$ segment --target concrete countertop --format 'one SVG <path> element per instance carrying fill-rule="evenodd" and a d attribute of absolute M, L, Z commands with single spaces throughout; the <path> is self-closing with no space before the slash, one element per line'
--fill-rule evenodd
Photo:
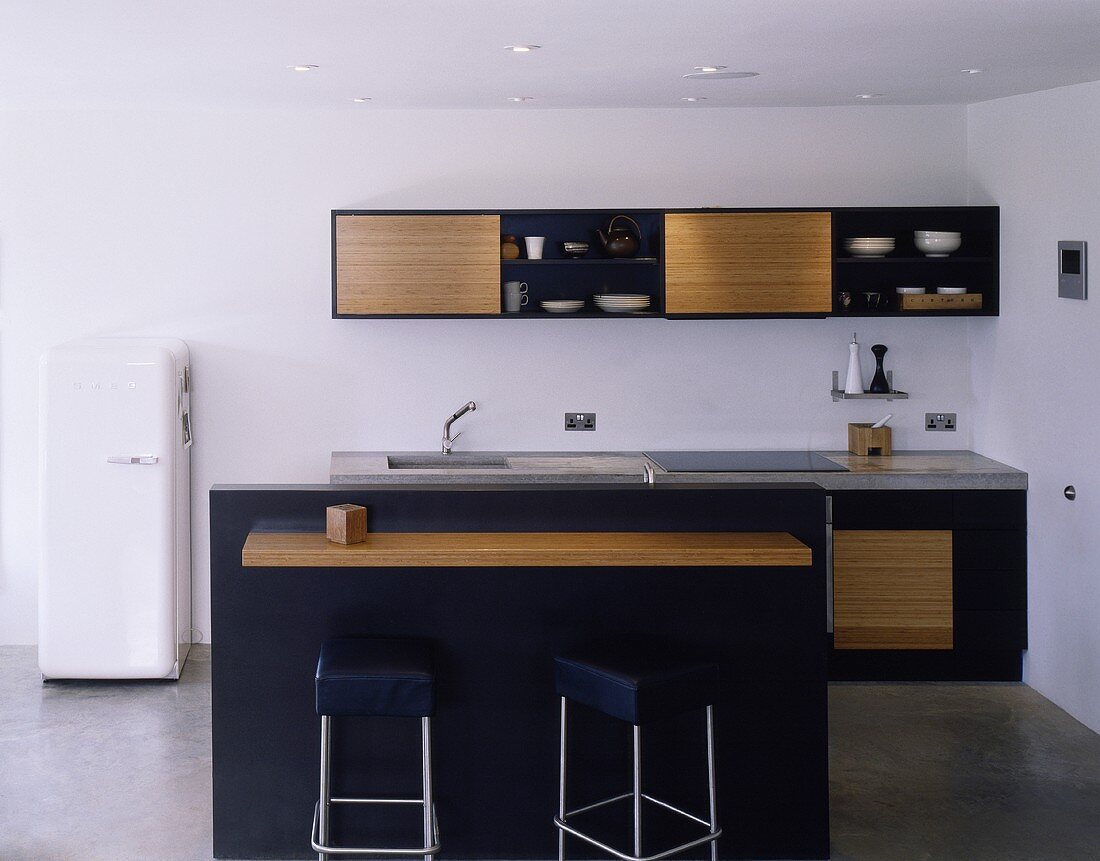
<path fill-rule="evenodd" d="M 656 484 L 779 484 L 812 482 L 827 490 L 1018 490 L 1027 488 L 1027 473 L 970 451 L 902 451 L 889 456 L 860 456 L 838 451 L 821 451 L 822 455 L 847 468 L 849 472 L 690 472 L 670 473 L 651 463 L 642 452 L 457 452 L 451 457 L 503 457 L 509 464 L 508 468 L 390 470 L 386 461 L 389 456 L 411 457 L 431 454 L 426 452 L 332 452 L 329 481 L 334 484 L 402 484 L 406 485 L 571 483 L 632 484 L 644 485 L 644 464 L 652 465 Z"/>

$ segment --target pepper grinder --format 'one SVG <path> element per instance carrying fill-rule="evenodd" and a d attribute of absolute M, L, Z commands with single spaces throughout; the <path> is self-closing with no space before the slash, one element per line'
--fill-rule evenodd
<path fill-rule="evenodd" d="M 883 360 L 888 349 L 885 345 L 877 344 L 871 347 L 872 352 L 876 358 L 877 362 L 877 366 L 873 377 L 867 392 L 874 393 L 883 394 L 892 392 L 883 367 Z"/>
<path fill-rule="evenodd" d="M 862 394 L 864 393 L 859 355 L 859 344 L 856 338 L 856 333 L 853 333 L 853 339 L 849 346 L 850 354 L 845 385 L 844 390 L 845 394 Z"/>

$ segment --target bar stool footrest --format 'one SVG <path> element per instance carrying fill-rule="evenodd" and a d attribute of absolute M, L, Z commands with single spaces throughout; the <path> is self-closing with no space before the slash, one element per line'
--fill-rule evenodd
<path fill-rule="evenodd" d="M 558 816 L 554 816 L 554 824 L 561 831 L 586 842 L 624 861 L 659 861 L 690 849 L 716 841 L 722 834 L 721 828 L 708 832 L 700 837 L 652 855 L 639 856 L 625 853 L 602 842 L 569 824 L 567 820 L 571 817 L 594 810 L 619 801 L 633 797 L 633 792 L 627 792 L 620 795 L 610 797 L 566 812 L 564 819 Z M 646 801 L 664 808 L 680 816 L 709 829 L 714 827 L 708 821 L 652 796 L 643 793 L 641 797 Z"/>
<path fill-rule="evenodd" d="M 438 822 L 434 803 L 432 808 L 433 845 L 424 847 L 388 848 L 342 847 L 322 845 L 319 841 L 319 826 L 320 800 L 315 805 L 311 836 L 311 846 L 314 851 L 320 853 L 350 855 L 366 857 L 400 857 L 433 856 L 441 850 Z M 396 799 L 350 798 L 338 797 L 329 799 L 330 804 L 408 804 L 424 805 L 423 799 Z"/>

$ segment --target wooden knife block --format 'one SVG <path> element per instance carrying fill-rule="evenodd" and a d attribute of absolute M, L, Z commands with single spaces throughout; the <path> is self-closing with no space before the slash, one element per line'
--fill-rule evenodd
<path fill-rule="evenodd" d="M 848 446 L 851 453 L 863 456 L 874 455 L 889 456 L 892 452 L 892 429 L 888 426 L 874 429 L 870 423 L 848 423 Z"/>

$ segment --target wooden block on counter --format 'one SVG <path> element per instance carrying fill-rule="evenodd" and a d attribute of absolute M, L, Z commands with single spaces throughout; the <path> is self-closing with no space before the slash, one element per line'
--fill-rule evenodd
<path fill-rule="evenodd" d="M 850 452 L 859 456 L 876 455 L 889 456 L 892 452 L 892 432 L 889 426 L 878 428 L 872 427 L 871 423 L 848 423 L 848 443 Z"/>
<path fill-rule="evenodd" d="M 351 504 L 343 504 L 328 507 L 326 511 L 326 534 L 329 541 L 346 545 L 361 543 L 366 540 L 367 532 L 367 511 L 365 507 Z"/>

